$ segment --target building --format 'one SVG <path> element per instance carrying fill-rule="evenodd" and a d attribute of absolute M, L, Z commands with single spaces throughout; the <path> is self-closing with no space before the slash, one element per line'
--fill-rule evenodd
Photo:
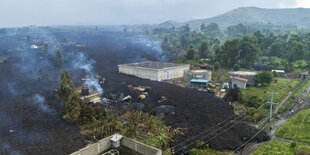
<path fill-rule="evenodd" d="M 244 78 L 237 77 L 233 77 L 232 80 L 232 88 L 236 88 L 237 87 L 241 89 L 245 89 L 246 87 L 246 85 L 248 81 L 248 79 Z"/>
<path fill-rule="evenodd" d="M 184 64 L 178 64 L 174 63 L 160 62 L 151 61 L 147 62 L 133 63 L 128 64 L 124 64 L 118 65 L 119 71 L 119 73 L 127 74 L 129 75 L 133 75 L 137 77 L 156 81 L 163 81 L 178 78 L 182 78 L 185 70 L 189 70 L 190 65 Z"/>
<path fill-rule="evenodd" d="M 251 86 L 255 86 L 256 82 L 255 84 L 255 75 L 259 72 L 251 71 L 232 71 L 230 72 L 229 73 L 230 83 L 231 83 L 233 78 L 236 77 L 238 77 L 248 79 L 247 84 L 247 85 Z"/>
<path fill-rule="evenodd" d="M 209 81 L 207 80 L 197 79 L 194 79 L 190 80 L 191 85 L 194 87 L 204 87 L 204 88 L 208 86 Z"/>
<path fill-rule="evenodd" d="M 278 73 L 278 75 L 282 77 L 286 77 L 286 73 L 285 70 L 272 70 L 272 72 L 274 72 Z"/>
<path fill-rule="evenodd" d="M 202 80 L 206 80 L 211 81 L 212 76 L 212 72 L 211 70 L 207 70 L 201 69 L 199 70 L 186 70 L 185 69 L 183 78 L 185 82 L 186 81 L 191 82 L 189 81 L 193 79 Z"/>
<path fill-rule="evenodd" d="M 124 155 L 162 155 L 162 150 L 159 149 L 145 144 L 118 134 L 113 135 L 103 139 L 96 143 L 89 145 L 84 148 L 80 149 L 80 150 L 73 153 L 70 155 Z"/>
<path fill-rule="evenodd" d="M 208 70 L 211 69 L 211 65 L 209 64 L 200 64 L 198 65 L 200 69 L 204 69 Z"/>
<path fill-rule="evenodd" d="M 299 73 L 299 76 L 298 77 L 302 79 L 306 79 L 308 76 L 309 72 L 307 71 Z"/>

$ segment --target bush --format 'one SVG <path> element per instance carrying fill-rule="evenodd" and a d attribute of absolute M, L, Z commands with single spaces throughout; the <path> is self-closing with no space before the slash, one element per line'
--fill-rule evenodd
<path fill-rule="evenodd" d="M 236 71 L 240 70 L 240 65 L 236 64 L 233 66 L 234 71 Z"/>
<path fill-rule="evenodd" d="M 241 91 L 238 87 L 234 88 L 230 88 L 228 91 L 228 92 L 225 97 L 226 101 L 231 102 L 240 101 L 242 96 Z"/>
<path fill-rule="evenodd" d="M 260 83 L 262 84 L 264 83 L 269 84 L 271 83 L 273 79 L 273 75 L 272 72 L 266 71 L 262 71 L 264 72 L 261 72 L 257 74 L 256 73 L 255 79 L 256 83 Z"/>
<path fill-rule="evenodd" d="M 214 71 L 218 71 L 220 67 L 220 63 L 219 62 L 215 62 L 213 65 L 213 67 Z"/>

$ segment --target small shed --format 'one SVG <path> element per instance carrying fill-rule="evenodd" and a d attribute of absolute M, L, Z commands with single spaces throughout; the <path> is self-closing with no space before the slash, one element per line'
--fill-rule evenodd
<path fill-rule="evenodd" d="M 272 72 L 275 72 L 279 74 L 279 76 L 284 77 L 286 77 L 286 73 L 285 70 L 272 70 Z"/>
<path fill-rule="evenodd" d="M 190 80 L 191 85 L 194 87 L 207 87 L 208 86 L 208 82 L 210 81 L 207 80 L 197 79 L 194 79 Z"/>
<path fill-rule="evenodd" d="M 211 69 L 211 65 L 209 64 L 200 64 L 198 65 L 200 69 L 208 69 L 206 70 Z"/>
<path fill-rule="evenodd" d="M 299 78 L 304 79 L 306 79 L 308 77 L 309 71 L 307 71 L 299 73 Z"/>
<path fill-rule="evenodd" d="M 248 81 L 249 80 L 245 78 L 235 77 L 232 79 L 232 87 L 234 88 L 238 87 L 242 89 L 245 89 L 246 87 L 246 85 Z"/>

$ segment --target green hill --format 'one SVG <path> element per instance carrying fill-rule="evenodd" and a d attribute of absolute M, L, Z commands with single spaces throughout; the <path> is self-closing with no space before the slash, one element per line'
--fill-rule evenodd
<path fill-rule="evenodd" d="M 189 24 L 193 28 L 199 28 L 200 25 L 203 24 L 217 23 L 220 27 L 224 28 L 231 25 L 235 25 L 240 23 L 250 25 L 257 24 L 261 24 L 284 25 L 295 25 L 299 27 L 310 28 L 310 9 L 306 8 L 298 8 L 276 9 L 270 9 L 251 7 L 243 7 L 225 13 L 214 17 L 203 19 L 193 20 L 186 22 L 182 23 L 178 23 L 174 26 Z M 169 26 L 174 25 L 170 23 Z"/>

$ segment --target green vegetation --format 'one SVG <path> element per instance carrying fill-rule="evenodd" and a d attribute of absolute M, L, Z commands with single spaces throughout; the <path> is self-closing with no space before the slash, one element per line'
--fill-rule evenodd
<path fill-rule="evenodd" d="M 308 109 L 309 110 L 304 110 L 300 112 L 296 115 L 292 117 L 285 123 L 279 128 L 277 129 L 276 134 L 277 136 L 288 139 L 294 139 L 292 140 L 303 142 L 310 143 L 310 110 Z"/>
<path fill-rule="evenodd" d="M 247 100 L 251 98 L 253 96 L 257 96 L 261 98 L 265 101 L 268 101 L 269 99 L 269 94 L 265 93 L 268 92 L 276 92 L 279 94 L 275 95 L 274 102 L 278 102 L 291 90 L 298 85 L 301 81 L 301 79 L 296 79 L 291 82 L 289 81 L 291 80 L 283 80 L 278 79 L 276 84 L 275 82 L 274 82 L 269 85 L 267 85 L 259 87 L 249 87 L 249 89 L 247 90 L 242 90 L 243 98 L 243 100 Z"/>
<path fill-rule="evenodd" d="M 255 79 L 256 83 L 266 84 L 270 84 L 271 83 L 273 79 L 273 75 L 272 72 L 262 71 L 264 72 L 261 72 L 256 75 L 255 74 Z"/>
<path fill-rule="evenodd" d="M 230 153 L 227 151 L 223 151 L 225 152 L 214 150 L 208 147 L 204 148 L 206 149 L 194 149 L 190 150 L 189 154 L 192 155 L 225 155 Z"/>
<path fill-rule="evenodd" d="M 302 91 L 309 85 L 310 85 L 310 78 L 308 78 L 305 82 L 305 83 L 301 85 L 302 86 L 298 88 L 293 94 L 293 96 L 297 96 L 296 97 L 301 94 Z"/>
<path fill-rule="evenodd" d="M 244 109 L 244 110 L 247 115 L 247 117 L 255 122 L 257 122 L 266 115 L 269 111 L 270 105 L 265 103 L 269 101 L 270 101 L 270 94 L 266 92 L 277 92 L 278 94 L 274 96 L 274 102 L 280 102 L 282 98 L 286 96 L 288 92 L 294 88 L 300 83 L 301 79 L 296 79 L 291 82 L 289 81 L 291 80 L 280 80 L 280 79 L 276 81 L 278 82 L 274 82 L 269 85 L 265 85 L 260 87 L 251 87 L 250 86 L 248 90 L 242 90 L 242 97 L 238 102 L 241 104 L 239 108 Z"/>
<path fill-rule="evenodd" d="M 7 57 L 3 57 L 5 58 L 0 58 L 0 63 L 6 62 L 5 61 L 9 58 Z"/>
<path fill-rule="evenodd" d="M 285 154 L 288 155 L 292 155 L 304 153 L 309 154 L 310 152 L 310 146 L 298 144 L 294 142 L 291 143 L 278 141 L 269 141 L 259 146 L 255 151 L 256 152 L 251 153 L 251 155 L 271 155 L 269 154 L 281 155 Z"/>

